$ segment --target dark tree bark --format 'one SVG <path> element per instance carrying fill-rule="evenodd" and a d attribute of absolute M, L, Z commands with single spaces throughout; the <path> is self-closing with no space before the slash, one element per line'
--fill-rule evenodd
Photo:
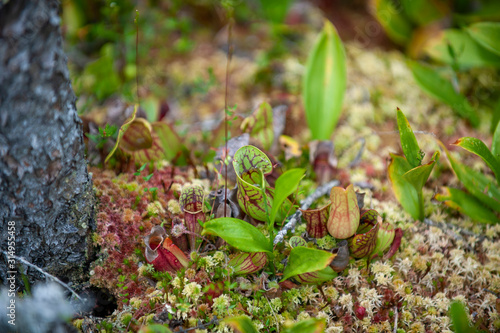
<path fill-rule="evenodd" d="M 8 221 L 14 221 L 16 237 L 15 254 L 66 281 L 83 281 L 87 273 L 86 269 L 90 255 L 91 233 L 94 228 L 94 197 L 91 179 L 87 171 L 81 125 L 75 106 L 75 96 L 71 87 L 66 58 L 62 46 L 58 0 L 0 0 L 0 211 L 1 249 L 7 251 Z M 23 271 L 27 271 L 31 283 L 44 278 L 40 273 L 17 263 L 18 279 Z M 7 264 L 6 255 L 0 254 L 0 280 L 6 285 L 7 271 L 12 270 Z"/>

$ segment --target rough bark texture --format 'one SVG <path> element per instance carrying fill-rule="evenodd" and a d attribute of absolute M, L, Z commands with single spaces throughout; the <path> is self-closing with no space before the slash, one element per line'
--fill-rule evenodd
<path fill-rule="evenodd" d="M 17 0 L 0 3 L 0 210 L 1 250 L 7 250 L 7 221 L 15 221 L 16 241 L 15 253 L 48 272 L 66 281 L 80 281 L 85 278 L 90 248 L 90 235 L 95 226 L 93 218 L 94 196 L 85 158 L 81 124 L 75 108 L 75 96 L 72 90 L 60 33 L 59 2 L 52 0 L 32 1 Z M 17 265 L 18 279 L 23 271 L 27 271 L 31 283 L 44 278 L 39 272 Z M 0 254 L 0 280 L 6 285 L 6 255 Z"/>

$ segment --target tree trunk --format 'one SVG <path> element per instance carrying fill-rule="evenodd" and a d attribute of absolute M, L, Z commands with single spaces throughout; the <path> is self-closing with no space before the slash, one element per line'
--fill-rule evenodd
<path fill-rule="evenodd" d="M 85 279 L 91 246 L 90 236 L 94 227 L 94 197 L 91 179 L 87 171 L 81 125 L 75 106 L 75 96 L 72 90 L 65 56 L 62 46 L 58 0 L 14 0 L 8 1 L 0 0 L 0 210 L 1 250 L 6 251 L 14 250 L 14 254 L 21 257 L 63 280 L 76 282 Z M 25 272 L 31 283 L 44 278 L 40 273 L 17 262 L 12 266 L 5 253 L 1 253 L 0 280 L 6 285 L 7 271 L 17 271 L 17 279 Z M 9 248 L 8 230 L 15 229 L 15 247 Z"/>

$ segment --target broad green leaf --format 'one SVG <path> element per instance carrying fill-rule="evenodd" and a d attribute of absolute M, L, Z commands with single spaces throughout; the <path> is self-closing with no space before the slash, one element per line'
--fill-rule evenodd
<path fill-rule="evenodd" d="M 241 124 L 241 130 L 244 132 L 249 133 L 251 137 L 258 140 L 266 151 L 270 149 L 274 139 L 273 122 L 273 112 L 271 106 L 267 102 L 263 102 L 249 117 L 245 118 Z"/>
<path fill-rule="evenodd" d="M 297 282 L 303 284 L 320 284 L 327 281 L 330 281 L 339 275 L 329 266 L 324 269 L 305 273 L 294 276 L 292 279 Z"/>
<path fill-rule="evenodd" d="M 244 252 L 240 252 L 228 262 L 228 266 L 232 268 L 233 274 L 238 275 L 243 275 L 253 273 L 258 271 L 262 269 L 266 265 L 267 261 L 267 254 L 264 252 L 256 252 L 252 253 Z"/>
<path fill-rule="evenodd" d="M 448 206 L 468 216 L 473 220 L 483 223 L 499 223 L 500 219 L 488 208 L 482 204 L 477 198 L 461 190 L 453 188 L 444 188 L 446 192 L 445 194 L 438 194 L 434 197 L 438 200 L 444 202 Z"/>
<path fill-rule="evenodd" d="M 394 2 L 390 0 L 373 0 L 374 4 L 375 16 L 386 32 L 389 37 L 395 42 L 400 45 L 406 45 L 410 40 L 412 36 L 412 27 L 411 23 L 405 15 L 403 15 L 402 10 L 395 7 Z"/>
<path fill-rule="evenodd" d="M 309 318 L 311 319 L 306 319 L 294 324 L 290 327 L 286 327 L 283 331 L 283 333 L 321 333 L 325 331 L 326 327 L 326 322 L 324 318 Z"/>
<path fill-rule="evenodd" d="M 331 205 L 327 224 L 327 228 L 331 236 L 338 239 L 346 239 L 354 235 L 359 225 L 360 214 L 355 191 L 352 184 L 345 189 L 338 187 L 333 187 L 330 194 Z"/>
<path fill-rule="evenodd" d="M 419 198 L 419 191 L 402 176 L 411 169 L 411 166 L 405 158 L 397 155 L 391 154 L 391 158 L 392 160 L 388 168 L 388 175 L 391 182 L 394 193 L 397 199 L 404 209 L 416 220 L 420 220 L 424 218 L 423 205 Z"/>
<path fill-rule="evenodd" d="M 467 119 L 471 124 L 472 126 L 477 127 L 479 124 L 479 117 L 467 100 L 466 97 L 456 92 L 451 82 L 440 75 L 435 69 L 428 66 L 420 64 L 414 61 L 409 61 L 408 64 L 416 81 L 425 92 L 438 100 L 448 105 L 462 117 Z"/>
<path fill-rule="evenodd" d="M 330 203 L 320 208 L 315 209 L 301 210 L 303 218 L 306 220 L 306 230 L 309 236 L 315 238 L 321 238 L 327 235 L 328 233 L 327 225 L 331 203 Z"/>
<path fill-rule="evenodd" d="M 133 113 L 132 114 L 124 123 L 120 128 L 115 145 L 106 158 L 104 163 L 106 164 L 111 157 L 113 156 L 117 149 L 124 134 L 132 122 L 135 120 L 137 112 L 139 105 L 135 104 Z"/>
<path fill-rule="evenodd" d="M 498 183 L 500 184 L 500 162 L 493 155 L 486 145 L 480 140 L 476 138 L 470 137 L 463 137 L 459 139 L 453 144 L 473 153 L 482 158 L 484 162 L 488 165 L 495 175 Z"/>
<path fill-rule="evenodd" d="M 478 22 L 466 28 L 466 30 L 473 39 L 485 48 L 499 56 L 500 56 L 500 22 Z"/>
<path fill-rule="evenodd" d="M 277 24 L 282 23 L 285 19 L 288 11 L 290 7 L 294 0 L 259 0 L 260 5 L 265 18 L 270 21 Z"/>
<path fill-rule="evenodd" d="M 308 57 L 303 81 L 302 94 L 308 126 L 311 131 L 313 140 L 329 140 L 335 128 L 340 116 L 346 87 L 346 64 L 344 47 L 340 38 L 335 28 L 329 21 L 325 21 L 325 25 Z"/>
<path fill-rule="evenodd" d="M 461 68 L 482 67 L 500 67 L 500 57 L 482 46 L 478 43 L 465 31 L 456 29 L 449 29 L 442 31 L 435 36 L 430 38 L 424 47 L 424 52 L 432 58 L 437 61 L 452 65 L 455 63 Z M 450 46 L 454 50 L 455 58 L 452 57 L 449 50 Z"/>
<path fill-rule="evenodd" d="M 464 304 L 459 301 L 453 301 L 450 306 L 450 317 L 453 325 L 454 332 L 459 333 L 474 333 L 479 332 L 469 323 L 469 317 L 466 311 Z"/>
<path fill-rule="evenodd" d="M 182 190 L 181 195 L 179 199 L 179 203 L 184 213 L 184 217 L 186 228 L 191 232 L 188 236 L 189 243 L 192 251 L 196 250 L 196 238 L 198 233 L 199 235 L 202 231 L 202 227 L 198 221 L 205 222 L 206 215 L 203 211 L 204 201 L 204 192 L 202 187 L 197 185 L 187 187 Z"/>
<path fill-rule="evenodd" d="M 237 332 L 240 333 L 258 333 L 258 331 L 253 324 L 249 317 L 242 315 L 243 316 L 232 317 L 224 319 L 223 322 L 228 325 Z"/>
<path fill-rule="evenodd" d="M 270 221 L 275 221 L 276 216 L 281 206 L 288 196 L 292 194 L 296 191 L 301 180 L 304 176 L 305 170 L 296 168 L 297 169 L 291 169 L 282 174 L 276 181 L 275 185 L 274 196 L 271 213 Z"/>
<path fill-rule="evenodd" d="M 368 255 L 374 250 L 376 244 L 378 229 L 379 231 L 379 224 L 377 220 L 378 214 L 375 210 L 367 210 L 361 215 L 360 220 L 359 227 L 355 235 L 348 239 L 350 254 L 355 258 L 362 258 Z"/>
<path fill-rule="evenodd" d="M 299 246 L 291 250 L 288 260 L 288 263 L 284 271 L 282 281 L 301 274 L 318 271 L 325 269 L 334 258 L 336 255 L 326 251 Z"/>
<path fill-rule="evenodd" d="M 432 22 L 440 19 L 446 15 L 450 11 L 450 7 L 442 1 L 437 0 L 401 0 L 400 2 L 405 14 L 415 23 L 420 26 L 424 26 Z"/>
<path fill-rule="evenodd" d="M 427 181 L 433 168 L 435 164 L 438 160 L 440 155 L 439 151 L 436 151 L 433 155 L 431 161 L 426 164 L 419 166 L 408 171 L 402 176 L 404 179 L 414 186 L 417 191 L 421 190 Z"/>
<path fill-rule="evenodd" d="M 423 158 L 424 154 L 420 149 L 417 142 L 416 138 L 410 125 L 408 121 L 402 111 L 397 107 L 397 119 L 398 129 L 400 134 L 400 138 L 403 151 L 406 158 L 410 165 L 414 168 L 420 165 Z"/>
<path fill-rule="evenodd" d="M 493 137 L 491 151 L 495 158 L 499 161 L 500 161 L 500 122 L 498 122 L 495 129 Z"/>
<path fill-rule="evenodd" d="M 456 161 L 446 148 L 443 143 L 439 142 L 440 145 L 446 153 L 453 170 L 466 189 L 481 202 L 488 207 L 500 213 L 500 190 L 492 180 L 480 173 L 467 166 Z"/>
<path fill-rule="evenodd" d="M 390 247 L 394 240 L 395 236 L 395 229 L 391 227 L 388 223 L 382 224 L 382 222 L 379 222 L 380 226 L 378 231 L 377 236 L 375 247 L 371 254 L 372 256 L 376 255 L 381 258 L 382 258 L 384 252 Z"/>
<path fill-rule="evenodd" d="M 235 218 L 224 217 L 211 220 L 205 223 L 202 235 L 209 234 L 219 236 L 232 246 L 242 251 L 249 252 L 265 252 L 272 253 L 272 247 L 267 238 L 255 227 L 249 223 Z"/>
<path fill-rule="evenodd" d="M 153 131 L 157 136 L 160 142 L 162 149 L 163 155 L 166 160 L 171 161 L 176 157 L 182 152 L 184 146 L 179 136 L 178 135 L 169 124 L 162 122 L 152 122 Z"/>

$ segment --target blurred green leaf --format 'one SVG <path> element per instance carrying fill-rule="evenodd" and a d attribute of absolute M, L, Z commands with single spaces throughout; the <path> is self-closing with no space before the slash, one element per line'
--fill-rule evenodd
<path fill-rule="evenodd" d="M 304 177 L 305 169 L 297 169 L 291 169 L 282 174 L 276 181 L 275 185 L 274 198 L 270 218 L 271 223 L 275 222 L 276 215 L 280 209 L 281 206 L 288 196 L 292 194 L 296 191 L 301 180 Z"/>
<path fill-rule="evenodd" d="M 392 160 L 388 168 L 388 175 L 392 185 L 392 188 L 397 199 L 406 211 L 416 220 L 420 220 L 424 218 L 423 205 L 421 198 L 416 188 L 403 177 L 405 173 L 412 169 L 406 158 L 392 154 L 391 155 Z"/>
<path fill-rule="evenodd" d="M 321 333 L 325 331 L 326 327 L 326 322 L 324 318 L 312 318 L 304 320 L 297 323 L 290 327 L 285 328 L 282 333 Z"/>
<path fill-rule="evenodd" d="M 274 139 L 273 122 L 273 114 L 271 106 L 267 102 L 263 102 L 249 117 L 245 118 L 241 124 L 241 130 L 250 134 L 251 137 L 257 139 L 262 145 L 265 150 L 269 150 L 270 149 Z"/>
<path fill-rule="evenodd" d="M 449 5 L 442 1 L 430 0 L 401 0 L 400 2 L 405 14 L 415 23 L 420 26 L 424 26 L 432 22 L 440 19 L 444 17 L 450 10 Z"/>
<path fill-rule="evenodd" d="M 441 32 L 435 36 L 429 39 L 424 47 L 424 52 L 434 60 L 451 65 L 456 62 L 460 68 L 483 67 L 500 67 L 500 57 L 482 46 L 478 43 L 465 31 L 456 29 L 448 29 Z M 449 48 L 450 46 L 456 55 L 455 59 L 450 55 Z"/>
<path fill-rule="evenodd" d="M 373 0 L 374 4 L 375 16 L 376 18 L 385 30 L 388 36 L 396 43 L 400 45 L 405 45 L 412 38 L 412 26 L 409 19 L 403 14 L 401 8 L 397 8 L 392 0 Z"/>
<path fill-rule="evenodd" d="M 448 206 L 470 217 L 473 221 L 477 221 L 483 223 L 499 223 L 500 221 L 498 217 L 491 210 L 485 206 L 475 197 L 461 190 L 453 188 L 445 187 L 446 194 L 436 194 L 435 198 L 440 201 L 444 202 Z"/>
<path fill-rule="evenodd" d="M 329 140 L 339 119 L 342 109 L 342 105 L 346 87 L 346 64 L 344 47 L 340 38 L 335 28 L 329 21 L 325 21 L 325 25 L 308 57 L 303 82 L 302 92 L 307 122 L 312 134 L 312 140 Z"/>
<path fill-rule="evenodd" d="M 114 67 L 114 61 L 113 48 L 112 44 L 106 44 L 101 49 L 101 54 L 100 58 L 88 64 L 85 68 L 78 81 L 82 86 L 85 92 L 93 94 L 100 100 L 102 100 L 119 90 L 121 85 L 121 81 Z"/>
<path fill-rule="evenodd" d="M 404 154 L 409 164 L 414 168 L 420 165 L 423 158 L 423 153 L 420 149 L 417 142 L 416 138 L 408 121 L 401 110 L 398 107 L 397 112 L 397 120 L 398 128 L 400 136 L 401 144 Z"/>
<path fill-rule="evenodd" d="M 473 153 L 482 158 L 484 162 L 488 165 L 495 175 L 498 183 L 500 184 L 500 162 L 493 155 L 486 145 L 480 140 L 476 138 L 470 137 L 463 137 L 459 139 L 453 144 Z"/>
<path fill-rule="evenodd" d="M 500 22 L 480 22 L 471 25 L 465 29 L 473 39 L 485 48 L 499 56 L 500 56 Z"/>
<path fill-rule="evenodd" d="M 467 166 L 456 161 L 443 144 L 440 141 L 440 145 L 446 153 L 446 154 L 455 173 L 466 189 L 486 206 L 500 213 L 500 189 L 496 186 L 492 180 L 480 173 Z"/>
<path fill-rule="evenodd" d="M 449 313 L 450 311 L 450 316 L 453 326 L 454 331 L 457 333 L 475 333 L 478 331 L 469 323 L 469 317 L 466 311 L 464 304 L 458 301 L 451 302 Z"/>
<path fill-rule="evenodd" d="M 224 319 L 224 323 L 228 325 L 237 332 L 240 333 L 258 333 L 258 331 L 253 324 L 249 317 L 242 315 L 243 316 L 232 317 Z"/>
<path fill-rule="evenodd" d="M 152 125 L 153 131 L 157 136 L 161 145 L 163 155 L 166 160 L 171 161 L 176 157 L 183 151 L 184 146 L 182 141 L 179 136 L 169 124 L 162 122 L 153 122 Z"/>
<path fill-rule="evenodd" d="M 318 271 L 325 269 L 335 257 L 336 255 L 326 251 L 308 248 L 306 247 L 299 246 L 292 249 L 289 256 L 287 265 L 284 271 L 283 276 L 281 281 L 283 281 L 300 274 Z"/>
<path fill-rule="evenodd" d="M 205 223 L 202 234 L 209 234 L 219 236 L 232 246 L 242 251 L 249 252 L 265 252 L 272 253 L 272 246 L 269 241 L 256 227 L 245 221 L 234 218 L 224 217 L 226 218 L 219 218 L 211 220 Z"/>
<path fill-rule="evenodd" d="M 169 333 L 173 332 L 167 327 L 159 324 L 153 324 L 140 328 L 142 329 L 138 332 L 141 333 Z"/>
<path fill-rule="evenodd" d="M 491 150 L 492 153 L 499 162 L 500 160 L 500 122 L 498 122 L 496 126 L 496 128 L 494 132 Z"/>
<path fill-rule="evenodd" d="M 259 0 L 260 6 L 265 18 L 270 21 L 274 23 L 282 23 L 285 19 L 289 9 L 294 0 Z"/>
<path fill-rule="evenodd" d="M 430 95 L 440 101 L 448 105 L 462 117 L 468 119 L 472 126 L 477 127 L 479 124 L 479 117 L 467 101 L 466 97 L 456 92 L 451 82 L 442 77 L 435 69 L 428 66 L 420 64 L 414 61 L 409 61 L 408 64 L 416 81 L 423 90 Z"/>

